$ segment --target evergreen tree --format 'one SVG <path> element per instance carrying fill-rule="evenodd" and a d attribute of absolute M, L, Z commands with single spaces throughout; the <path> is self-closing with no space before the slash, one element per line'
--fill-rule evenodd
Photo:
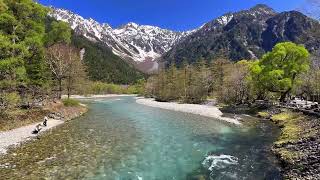
<path fill-rule="evenodd" d="M 47 13 L 47 9 L 31 0 L 26 0 L 22 1 L 18 0 L 4 0 L 0 2 L 0 37 L 1 41 L 0 44 L 1 50 L 0 65 L 1 73 L 0 82 L 2 91 L 6 90 L 15 90 L 20 92 L 20 95 L 28 89 L 33 92 L 37 89 L 43 88 L 47 81 L 46 70 L 43 55 L 44 51 L 43 46 L 43 41 L 45 34 L 45 26 L 44 21 Z M 32 94 L 38 94 L 37 92 Z"/>
<path fill-rule="evenodd" d="M 45 40 L 47 46 L 50 46 L 56 43 L 67 43 L 67 44 L 71 43 L 71 31 L 72 31 L 68 23 L 60 21 L 51 21 L 51 23 L 48 29 L 48 32 Z"/>
<path fill-rule="evenodd" d="M 232 63 L 228 60 L 223 58 L 219 58 L 217 59 L 212 61 L 210 67 L 212 77 L 213 81 L 212 88 L 213 91 L 218 92 L 221 88 L 223 84 L 223 80 L 225 75 L 224 72 L 224 70 L 225 66 L 230 64 Z"/>

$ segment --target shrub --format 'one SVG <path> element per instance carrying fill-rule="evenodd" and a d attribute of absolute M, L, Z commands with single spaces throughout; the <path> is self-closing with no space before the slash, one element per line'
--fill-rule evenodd
<path fill-rule="evenodd" d="M 2 113 L 9 109 L 16 107 L 20 102 L 21 100 L 19 95 L 18 94 L 13 92 L 14 93 L 4 93 L 0 95 L 0 113 Z"/>
<path fill-rule="evenodd" d="M 77 100 L 73 99 L 64 99 L 63 102 L 64 105 L 67 106 L 79 106 L 80 104 L 81 103 Z"/>
<path fill-rule="evenodd" d="M 92 82 L 91 89 L 91 93 L 96 94 L 101 94 L 105 92 L 107 88 L 105 83 L 99 82 L 94 82 L 93 84 Z"/>
<path fill-rule="evenodd" d="M 134 85 L 122 85 L 112 84 L 100 82 L 94 82 L 90 84 L 90 89 L 89 94 L 143 94 L 144 88 L 144 81 L 142 80 L 138 83 Z"/>

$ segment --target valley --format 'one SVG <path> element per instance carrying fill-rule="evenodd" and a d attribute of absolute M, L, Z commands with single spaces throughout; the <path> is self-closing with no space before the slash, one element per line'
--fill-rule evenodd
<path fill-rule="evenodd" d="M 320 105 L 320 24 L 317 8 L 320 3 L 312 0 L 291 1 L 259 0 L 254 3 L 243 0 L 237 5 L 219 1 L 187 2 L 180 0 L 176 2 L 154 1 L 142 2 L 125 0 L 93 1 L 89 3 L 83 0 L 77 2 L 40 0 L 0 0 L 0 180 L 29 179 L 108 179 L 148 180 L 185 179 L 189 180 L 250 179 L 297 179 L 301 180 L 320 179 L 319 165 Z"/>

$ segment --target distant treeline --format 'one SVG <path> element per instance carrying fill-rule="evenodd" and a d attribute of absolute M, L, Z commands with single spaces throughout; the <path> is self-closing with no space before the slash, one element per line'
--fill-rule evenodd
<path fill-rule="evenodd" d="M 209 97 L 217 99 L 220 103 L 233 104 L 249 103 L 258 99 L 280 101 L 285 102 L 289 96 L 319 97 L 320 93 L 320 71 L 318 65 L 320 61 L 316 56 L 311 56 L 303 46 L 288 42 L 284 42 L 276 45 L 271 52 L 267 53 L 259 60 L 243 60 L 235 63 L 224 58 L 220 58 L 209 61 L 201 60 L 192 65 L 184 63 L 177 68 L 174 64 L 164 70 L 160 70 L 159 73 L 149 78 L 145 85 L 144 96 L 153 97 L 160 101 L 178 101 L 186 103 L 200 103 L 205 101 Z"/>

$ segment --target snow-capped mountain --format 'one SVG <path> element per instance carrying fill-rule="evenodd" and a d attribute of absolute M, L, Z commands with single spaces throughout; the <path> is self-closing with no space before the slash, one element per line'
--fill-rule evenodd
<path fill-rule="evenodd" d="M 145 72 L 151 72 L 159 68 L 158 62 L 162 65 L 168 65 L 173 62 L 178 65 L 184 60 L 188 60 L 190 64 L 200 59 L 212 59 L 223 56 L 235 61 L 242 59 L 255 59 L 259 58 L 265 53 L 271 50 L 276 43 L 286 41 L 291 41 L 300 44 L 304 44 L 311 53 L 319 49 L 319 34 L 315 33 L 320 27 L 320 23 L 296 11 L 292 11 L 279 13 L 264 4 L 259 4 L 247 10 L 232 13 L 228 13 L 215 19 L 192 31 L 182 32 L 177 32 L 146 25 L 139 25 L 135 23 L 130 23 L 114 29 L 107 24 L 101 24 L 92 19 L 86 19 L 76 14 L 66 10 L 52 8 L 51 16 L 58 20 L 68 22 L 75 31 L 93 41 L 103 41 L 116 55 L 129 62 L 133 62 L 136 68 Z"/>
<path fill-rule="evenodd" d="M 159 28 L 159 27 L 144 25 L 139 25 L 135 23 L 129 23 L 118 28 L 114 29 L 109 24 L 101 24 L 92 19 L 85 19 L 79 15 L 67 10 L 52 8 L 50 16 L 58 20 L 68 22 L 73 29 L 78 33 L 94 41 L 99 40 L 107 44 L 112 49 L 113 53 L 129 61 L 131 60 L 138 65 L 142 63 L 149 62 L 149 66 L 146 70 L 155 69 L 158 64 L 150 63 L 153 62 L 163 54 L 169 51 L 172 46 L 188 35 L 195 31 L 181 32 L 177 32 Z M 144 70 L 142 66 L 140 68 Z"/>

